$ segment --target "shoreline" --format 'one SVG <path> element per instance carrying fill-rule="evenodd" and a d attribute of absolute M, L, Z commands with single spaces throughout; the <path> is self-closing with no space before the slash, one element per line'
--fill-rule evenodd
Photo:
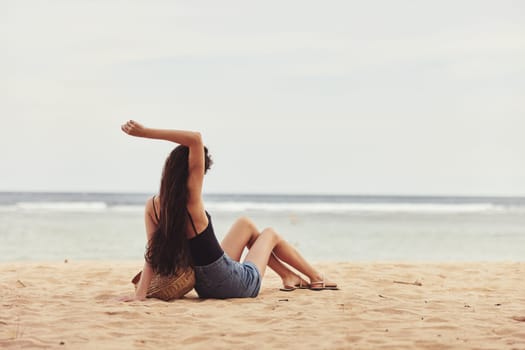
<path fill-rule="evenodd" d="M 132 293 L 131 277 L 142 268 L 142 261 L 105 261 L 31 262 L 0 262 L 0 287 L 2 291 L 0 321 L 0 347 L 9 349 L 22 348 L 68 348 L 75 349 L 110 348 L 114 349 L 175 347 L 194 348 L 246 348 L 369 349 L 464 349 L 525 348 L 525 296 L 525 262 L 319 262 L 313 264 L 339 285 L 340 291 L 326 291 L 296 290 L 292 292 L 279 292 L 280 280 L 274 272 L 267 271 L 258 297 L 253 299 L 201 300 L 192 290 L 184 299 L 168 302 L 150 299 L 144 302 L 122 303 L 115 300 L 117 296 Z"/>

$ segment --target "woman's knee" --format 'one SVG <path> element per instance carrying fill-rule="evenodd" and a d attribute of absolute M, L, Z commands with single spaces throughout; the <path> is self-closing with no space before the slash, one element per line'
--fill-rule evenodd
<path fill-rule="evenodd" d="M 253 230 L 256 230 L 256 227 L 254 223 L 249 217 L 243 216 L 236 220 L 236 224 L 245 227 L 247 227 Z"/>
<path fill-rule="evenodd" d="M 261 235 L 269 236 L 274 242 L 276 246 L 282 239 L 281 236 L 272 228 L 265 228 L 261 233 Z"/>
<path fill-rule="evenodd" d="M 260 234 L 257 229 L 257 228 L 251 219 L 245 216 L 242 216 L 236 220 L 233 226 L 235 228 L 230 232 L 234 232 L 237 239 L 241 239 L 246 242 L 246 245 L 249 249 Z"/>

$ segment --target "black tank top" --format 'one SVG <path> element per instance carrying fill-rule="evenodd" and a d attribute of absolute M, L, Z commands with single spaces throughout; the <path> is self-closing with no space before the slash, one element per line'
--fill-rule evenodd
<path fill-rule="evenodd" d="M 196 236 L 188 240 L 191 255 L 195 266 L 203 266 L 211 264 L 223 255 L 224 253 L 215 235 L 210 214 L 206 212 L 208 219 L 208 226 L 200 233 L 197 232 L 191 215 L 188 213 L 189 218 Z"/>
<path fill-rule="evenodd" d="M 197 231 L 195 225 L 191 216 L 188 211 L 188 217 L 196 236 L 188 240 L 190 251 L 194 266 L 203 266 L 208 265 L 220 258 L 224 253 L 214 233 L 211 217 L 207 211 L 206 213 L 208 220 L 208 225 L 203 232 L 199 233 Z M 155 195 L 153 198 L 153 209 L 158 223 L 159 220 L 155 206 Z"/>

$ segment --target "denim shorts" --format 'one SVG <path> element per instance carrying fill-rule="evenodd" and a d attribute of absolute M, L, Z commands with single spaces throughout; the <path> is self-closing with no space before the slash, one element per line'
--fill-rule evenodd
<path fill-rule="evenodd" d="M 196 281 L 195 288 L 200 298 L 215 298 L 219 299 L 234 298 L 256 297 L 259 292 L 261 284 L 261 276 L 255 264 L 248 262 L 241 263 L 233 260 L 225 252 L 221 257 L 209 265 L 201 266 L 194 266 Z"/>

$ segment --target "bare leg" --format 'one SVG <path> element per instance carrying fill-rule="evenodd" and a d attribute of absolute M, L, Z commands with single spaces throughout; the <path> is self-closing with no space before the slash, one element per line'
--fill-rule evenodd
<path fill-rule="evenodd" d="M 260 233 L 254 223 L 249 219 L 245 217 L 242 217 L 235 222 L 226 236 L 221 243 L 223 250 L 233 259 L 239 261 L 245 248 L 250 248 L 260 235 Z M 299 283 L 300 278 L 271 253 L 268 260 L 268 266 L 278 274 L 286 285 L 293 285 Z"/>
<path fill-rule="evenodd" d="M 264 229 L 252 245 L 245 259 L 247 261 L 254 263 L 257 267 L 261 275 L 263 277 L 274 247 L 278 244 L 281 238 L 274 230 L 270 229 Z"/>
<path fill-rule="evenodd" d="M 264 230 L 254 242 L 245 260 L 252 262 L 257 266 L 261 274 L 263 275 L 273 250 L 274 251 L 279 251 L 280 256 L 287 263 L 310 277 L 310 289 L 320 290 L 325 289 L 337 289 L 337 284 L 325 281 L 323 276 L 319 275 L 315 269 L 309 264 L 304 259 L 292 246 L 285 241 L 272 229 L 269 228 Z M 313 274 L 308 274 L 310 270 Z M 289 285 L 290 286 L 294 286 L 297 284 Z"/>
<path fill-rule="evenodd" d="M 274 242 L 270 239 L 265 239 L 258 244 L 259 248 L 250 257 L 250 261 L 259 264 L 252 259 L 261 255 L 270 267 L 279 274 L 283 281 L 283 284 L 292 286 L 298 284 L 301 279 L 283 264 L 278 260 L 280 259 L 304 274 L 309 277 L 310 281 L 319 281 L 324 278 L 298 253 L 296 249 L 287 242 L 279 237 L 272 249 L 274 254 L 270 254 L 266 257 L 267 246 Z M 256 227 L 251 220 L 244 218 L 240 218 L 232 227 L 230 231 L 223 241 L 221 245 L 228 255 L 234 259 L 239 260 L 245 247 L 252 247 L 259 240 L 260 235 Z M 278 236 L 274 230 L 268 229 L 267 231 L 274 235 Z M 279 258 L 275 258 L 274 253 Z M 249 260 L 247 255 L 246 260 Z"/>

